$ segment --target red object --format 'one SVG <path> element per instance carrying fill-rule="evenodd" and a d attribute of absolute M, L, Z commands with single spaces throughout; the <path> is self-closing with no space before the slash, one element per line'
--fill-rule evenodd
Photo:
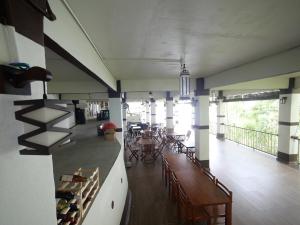
<path fill-rule="evenodd" d="M 114 123 L 110 122 L 105 122 L 103 125 L 102 129 L 104 132 L 109 129 L 116 129 L 117 127 Z"/>

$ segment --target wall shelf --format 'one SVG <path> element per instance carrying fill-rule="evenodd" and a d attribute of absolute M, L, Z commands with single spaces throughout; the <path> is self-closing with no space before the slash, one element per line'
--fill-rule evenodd
<path fill-rule="evenodd" d="M 75 197 L 68 202 L 71 203 L 76 203 L 79 210 L 74 212 L 70 212 L 70 208 L 66 208 L 61 211 L 60 210 L 60 214 L 66 214 L 73 218 L 77 218 L 75 225 L 78 225 L 82 223 L 95 199 L 100 188 L 100 183 L 99 168 L 80 168 L 74 172 L 74 175 L 80 175 L 89 179 L 85 182 L 61 182 L 57 190 L 57 191 L 70 192 L 74 193 Z M 68 222 L 63 223 L 62 220 L 58 220 L 58 225 L 67 225 Z"/>

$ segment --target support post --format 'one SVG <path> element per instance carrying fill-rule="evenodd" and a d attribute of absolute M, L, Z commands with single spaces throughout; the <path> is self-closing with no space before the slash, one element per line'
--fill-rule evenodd
<path fill-rule="evenodd" d="M 123 133 L 124 135 L 127 130 L 127 116 L 126 111 L 127 113 L 127 107 L 128 105 L 126 101 L 127 97 L 126 91 L 125 93 L 124 91 L 124 95 L 122 99 L 122 105 L 123 113 L 122 111 L 123 121 Z"/>
<path fill-rule="evenodd" d="M 223 95 L 223 91 L 219 91 L 218 94 L 217 111 L 217 132 L 216 137 L 221 140 L 224 140 L 225 136 L 225 128 L 224 123 L 225 117 L 224 110 Z"/>
<path fill-rule="evenodd" d="M 108 90 L 109 104 L 110 121 L 114 123 L 117 127 L 116 132 L 120 132 L 122 135 L 121 136 L 117 135 L 117 138 L 121 138 L 118 140 L 120 144 L 123 144 L 123 132 L 122 134 L 123 129 L 123 115 L 122 102 L 121 94 L 120 90 L 121 90 L 120 84 L 121 86 L 119 79 L 117 82 L 117 91 L 112 90 L 110 89 Z"/>
<path fill-rule="evenodd" d="M 154 98 L 152 98 L 150 99 L 151 107 L 151 125 L 152 127 L 156 125 L 156 103 Z"/>
<path fill-rule="evenodd" d="M 149 101 L 146 101 L 145 105 L 146 111 L 146 123 L 149 124 L 150 124 L 150 110 Z"/>
<path fill-rule="evenodd" d="M 290 82 L 289 89 L 280 90 L 279 103 L 279 116 L 278 139 L 278 147 L 277 160 L 286 163 L 290 164 L 294 164 L 298 163 L 298 142 L 290 137 L 295 136 L 299 125 L 299 116 L 300 98 L 300 94 L 296 93 L 293 93 L 293 88 L 294 78 L 290 78 Z"/>
<path fill-rule="evenodd" d="M 196 160 L 198 160 L 202 165 L 203 166 L 209 168 L 209 90 L 204 89 L 204 79 L 202 78 L 197 78 L 196 83 L 196 89 L 195 94 L 196 98 L 195 107 L 195 123 L 194 127 L 195 133 Z"/>
<path fill-rule="evenodd" d="M 174 131 L 173 114 L 173 96 L 172 98 L 169 91 L 167 91 L 166 94 L 166 127 L 168 132 L 172 132 Z"/>

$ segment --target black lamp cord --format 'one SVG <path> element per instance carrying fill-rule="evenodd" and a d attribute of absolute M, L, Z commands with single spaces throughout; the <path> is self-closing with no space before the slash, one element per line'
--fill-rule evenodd
<path fill-rule="evenodd" d="M 43 99 L 47 99 L 46 89 L 45 85 L 45 81 L 43 81 L 43 93 L 44 91 L 43 95 Z"/>

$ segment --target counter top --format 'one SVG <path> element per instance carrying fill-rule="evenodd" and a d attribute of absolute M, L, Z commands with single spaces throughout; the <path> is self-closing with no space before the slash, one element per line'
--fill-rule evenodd
<path fill-rule="evenodd" d="M 97 136 L 97 131 L 96 126 L 101 122 L 92 120 L 83 125 L 78 125 L 72 129 L 73 136 L 71 138 L 74 143 L 68 144 L 60 149 L 52 155 L 53 159 L 53 166 L 55 183 L 57 186 L 60 176 L 63 174 L 68 174 L 72 173 L 80 167 L 88 168 L 95 167 L 100 167 L 100 185 L 104 182 L 116 159 L 121 149 L 121 146 L 117 140 L 113 141 L 108 141 L 101 137 Z"/>

